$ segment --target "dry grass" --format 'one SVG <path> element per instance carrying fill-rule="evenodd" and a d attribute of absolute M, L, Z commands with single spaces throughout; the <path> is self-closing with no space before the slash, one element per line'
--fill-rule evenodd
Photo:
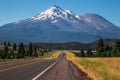
<path fill-rule="evenodd" d="M 54 59 L 58 57 L 60 55 L 61 51 L 54 51 L 52 55 L 45 57 L 43 58 L 46 59 Z"/>
<path fill-rule="evenodd" d="M 81 69 L 88 74 L 88 76 L 92 78 L 94 80 L 120 80 L 120 66 L 119 61 L 120 63 L 120 58 L 81 58 L 75 57 L 75 55 L 70 52 L 67 52 L 67 59 L 71 60 L 72 61 Z"/>
<path fill-rule="evenodd" d="M 0 49 L 1 49 L 5 46 L 2 45 L 0 45 Z"/>

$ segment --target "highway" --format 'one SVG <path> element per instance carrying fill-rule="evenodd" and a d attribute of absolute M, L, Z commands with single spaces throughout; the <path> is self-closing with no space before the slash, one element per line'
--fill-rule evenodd
<path fill-rule="evenodd" d="M 87 77 L 87 74 L 86 74 L 79 69 L 70 61 L 66 60 L 66 54 L 63 52 L 62 52 L 57 59 L 49 60 L 23 60 L 17 61 L 1 62 L 0 65 L 0 80 L 89 80 L 91 79 Z"/>
<path fill-rule="evenodd" d="M 43 60 L 38 61 L 40 60 L 30 60 L 28 61 L 18 61 L 6 63 L 0 63 L 0 80 L 32 80 L 35 76 L 41 72 L 57 60 L 49 60 L 51 61 L 46 60 L 42 61 Z"/>

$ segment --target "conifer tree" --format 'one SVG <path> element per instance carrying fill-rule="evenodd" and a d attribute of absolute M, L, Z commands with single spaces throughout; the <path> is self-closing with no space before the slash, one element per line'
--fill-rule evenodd
<path fill-rule="evenodd" d="M 98 40 L 98 41 L 96 49 L 97 56 L 102 57 L 104 56 L 104 44 L 103 39 L 102 39 Z"/>
<path fill-rule="evenodd" d="M 86 53 L 87 55 L 87 57 L 91 57 L 92 55 L 92 53 L 90 49 L 88 49 Z"/>
<path fill-rule="evenodd" d="M 29 44 L 29 56 L 32 56 L 33 50 L 33 46 L 31 42 Z"/>
<path fill-rule="evenodd" d="M 8 58 L 9 56 L 9 49 L 7 45 L 4 45 L 4 51 L 3 49 L 4 57 L 4 58 Z"/>
<path fill-rule="evenodd" d="M 85 57 L 85 54 L 83 49 L 81 49 L 80 55 L 81 57 Z"/>
<path fill-rule="evenodd" d="M 111 53 L 112 56 L 116 56 L 116 57 L 120 56 L 120 40 L 116 40 L 113 46 Z"/>
<path fill-rule="evenodd" d="M 25 44 L 21 43 L 19 44 L 18 55 L 19 58 L 25 57 L 25 50 L 24 45 Z"/>
<path fill-rule="evenodd" d="M 16 51 L 17 50 L 17 46 L 15 42 L 13 45 L 13 50 Z"/>
<path fill-rule="evenodd" d="M 7 41 L 4 41 L 4 45 L 7 45 L 6 42 Z"/>
<path fill-rule="evenodd" d="M 10 42 L 8 42 L 7 45 L 10 46 L 11 46 Z"/>

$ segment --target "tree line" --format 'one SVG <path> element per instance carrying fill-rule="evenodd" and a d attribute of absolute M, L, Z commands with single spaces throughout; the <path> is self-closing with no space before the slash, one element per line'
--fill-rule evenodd
<path fill-rule="evenodd" d="M 112 46 L 105 45 L 103 39 L 100 39 L 98 42 L 96 49 L 97 56 L 104 57 L 119 57 L 120 55 L 120 39 L 116 40 Z"/>
<path fill-rule="evenodd" d="M 20 42 L 18 46 L 15 42 L 12 46 L 9 41 L 8 43 L 6 42 L 4 42 L 3 46 L 4 47 L 0 49 L 0 58 L 3 59 L 11 59 L 18 58 L 31 57 L 35 57 L 44 56 L 44 54 L 49 52 L 51 50 L 47 49 L 43 49 L 37 48 L 36 46 L 32 46 L 34 45 L 30 42 L 28 46 L 25 46 L 21 41 L 21 44 Z"/>
<path fill-rule="evenodd" d="M 116 40 L 112 46 L 106 45 L 104 43 L 103 39 L 99 39 L 101 40 L 98 40 L 97 44 L 96 49 L 94 52 L 91 50 L 90 49 L 86 50 L 81 49 L 79 52 L 73 52 L 76 56 L 81 57 L 120 57 L 120 39 Z"/>

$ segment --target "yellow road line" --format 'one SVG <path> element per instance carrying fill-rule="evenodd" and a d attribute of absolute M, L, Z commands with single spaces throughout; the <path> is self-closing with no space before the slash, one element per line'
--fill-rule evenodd
<path fill-rule="evenodd" d="M 4 66 L 13 65 L 11 64 L 3 64 L 5 65 L 0 65 L 0 67 Z"/>
<path fill-rule="evenodd" d="M 32 62 L 34 61 L 30 61 L 26 62 L 22 61 L 22 62 L 17 63 L 19 62 L 11 64 L 6 64 L 0 65 L 0 67 L 11 65 L 18 64 L 20 64 Z"/>
<path fill-rule="evenodd" d="M 39 62 L 41 61 L 36 61 L 38 62 L 32 62 L 27 64 L 23 64 L 21 65 L 8 68 L 1 70 L 0 71 L 0 72 L 4 72 L 10 70 L 17 68 L 23 67 L 29 65 Z"/>
<path fill-rule="evenodd" d="M 7 64 L 0 65 L 0 67 L 11 65 L 18 64 L 26 63 L 25 62 L 21 62 L 19 63 Z"/>

